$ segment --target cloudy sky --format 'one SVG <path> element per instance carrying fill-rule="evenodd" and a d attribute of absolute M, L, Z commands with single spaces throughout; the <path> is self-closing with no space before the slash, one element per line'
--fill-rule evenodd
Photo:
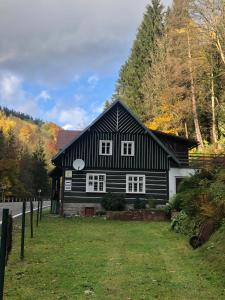
<path fill-rule="evenodd" d="M 120 67 L 127 57 L 138 27 L 141 21 L 148 0 L 40 0 L 36 1 L 24 0 L 0 0 L 0 105 L 14 109 L 48 121 L 53 121 L 67 129 L 79 129 L 84 127 L 101 112 L 105 100 L 110 98 L 113 92 Z M 163 4 L 167 5 L 172 1 L 164 0 Z"/>

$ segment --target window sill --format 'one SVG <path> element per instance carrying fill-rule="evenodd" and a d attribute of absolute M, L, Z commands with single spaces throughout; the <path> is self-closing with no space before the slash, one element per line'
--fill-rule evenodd
<path fill-rule="evenodd" d="M 93 193 L 100 194 L 101 193 L 102 194 L 107 192 L 105 191 L 86 191 L 86 193 Z"/>
<path fill-rule="evenodd" d="M 145 192 L 126 192 L 127 195 L 132 195 L 136 194 L 137 195 L 138 194 L 143 195 L 147 193 Z"/>

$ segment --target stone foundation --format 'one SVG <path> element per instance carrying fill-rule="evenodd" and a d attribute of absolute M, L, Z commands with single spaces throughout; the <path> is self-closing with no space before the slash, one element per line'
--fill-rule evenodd
<path fill-rule="evenodd" d="M 129 210 L 131 211 L 112 212 L 107 212 L 107 219 L 112 220 L 122 220 L 129 221 L 127 220 L 142 221 L 167 221 L 170 219 L 169 218 L 164 211 L 160 210 Z"/>
<path fill-rule="evenodd" d="M 67 216 L 75 216 L 79 215 L 84 216 L 85 214 L 85 208 L 94 208 L 95 213 L 102 210 L 101 204 L 97 203 L 64 203 L 64 207 L 63 205 L 64 211 L 64 215 Z"/>

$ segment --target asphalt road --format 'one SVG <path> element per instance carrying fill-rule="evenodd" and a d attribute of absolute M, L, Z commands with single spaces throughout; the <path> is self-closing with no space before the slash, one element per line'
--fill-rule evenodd
<path fill-rule="evenodd" d="M 9 208 L 10 211 L 14 217 L 20 214 L 21 214 L 22 210 L 22 202 L 12 202 L 8 203 L 9 202 L 5 203 L 0 203 L 0 222 L 1 224 L 2 216 L 2 212 L 3 208 Z M 43 208 L 48 207 L 50 207 L 50 201 L 43 201 Z M 30 204 L 31 203 L 27 202 L 26 209 L 27 213 L 30 209 Z M 37 208 L 38 203 L 33 201 L 34 209 Z"/>

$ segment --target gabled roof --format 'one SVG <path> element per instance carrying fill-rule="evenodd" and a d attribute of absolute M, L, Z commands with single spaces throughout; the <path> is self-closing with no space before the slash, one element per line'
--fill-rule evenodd
<path fill-rule="evenodd" d="M 190 149 L 191 149 L 198 146 L 199 144 L 196 140 L 192 139 L 184 138 L 186 137 L 178 136 L 173 134 L 162 132 L 163 131 L 153 130 L 151 128 L 151 132 L 153 132 L 160 140 L 164 138 L 178 142 L 181 142 L 189 146 L 187 147 Z"/>
<path fill-rule="evenodd" d="M 74 139 L 83 131 L 73 130 L 60 130 L 58 133 L 57 137 L 56 148 L 59 152 L 61 150 Z"/>
<path fill-rule="evenodd" d="M 115 106 L 119 104 L 120 105 L 130 114 L 139 125 L 143 128 L 145 132 L 151 136 L 169 156 L 170 157 L 179 165 L 180 165 L 180 163 L 178 159 L 176 157 L 160 140 L 153 132 L 146 127 L 145 126 L 128 108 L 124 103 L 119 100 L 113 102 L 110 107 L 100 114 L 90 125 L 77 136 L 69 143 L 54 157 L 53 156 L 52 162 L 53 162 L 64 153 L 65 153 L 66 148 L 67 149 L 75 142 L 85 133 L 103 117 Z"/>

